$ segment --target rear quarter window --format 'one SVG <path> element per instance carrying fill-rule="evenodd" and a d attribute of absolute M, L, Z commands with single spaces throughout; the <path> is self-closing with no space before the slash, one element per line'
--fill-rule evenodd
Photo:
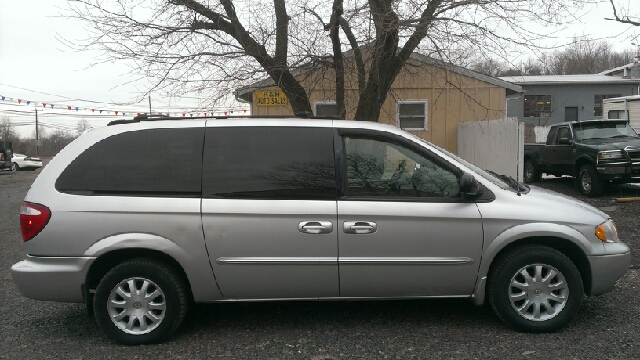
<path fill-rule="evenodd" d="M 69 193 L 78 193 L 90 195 L 111 194 L 138 196 L 153 195 L 201 196 L 202 152 L 204 134 L 204 128 L 187 128 L 185 129 L 156 129 L 126 132 L 103 139 L 86 150 L 70 163 L 57 180 L 55 186 L 58 191 Z"/>

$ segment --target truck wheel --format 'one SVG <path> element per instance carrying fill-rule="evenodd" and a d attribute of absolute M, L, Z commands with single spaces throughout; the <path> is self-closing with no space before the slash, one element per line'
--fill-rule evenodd
<path fill-rule="evenodd" d="M 580 168 L 577 181 L 578 186 L 582 194 L 591 197 L 596 197 L 601 195 L 604 191 L 604 185 L 594 165 L 590 164 L 585 164 Z"/>
<path fill-rule="evenodd" d="M 94 315 L 101 329 L 113 340 L 122 344 L 131 345 L 158 343 L 168 338 L 178 328 L 185 316 L 188 300 L 186 288 L 184 282 L 178 274 L 169 267 L 162 263 L 152 259 L 139 258 L 123 262 L 112 269 L 103 277 L 96 289 L 94 300 Z"/>
<path fill-rule="evenodd" d="M 584 292 L 583 284 L 579 272 L 571 260 L 557 250 L 542 245 L 531 245 L 515 249 L 496 261 L 495 266 L 490 274 L 488 288 L 488 299 L 494 311 L 502 321 L 519 331 L 528 332 L 550 332 L 555 331 L 566 325 L 577 314 Z"/>
<path fill-rule="evenodd" d="M 524 182 L 529 183 L 540 181 L 541 177 L 541 174 L 536 167 L 532 160 L 528 159 L 526 159 L 524 165 Z"/>

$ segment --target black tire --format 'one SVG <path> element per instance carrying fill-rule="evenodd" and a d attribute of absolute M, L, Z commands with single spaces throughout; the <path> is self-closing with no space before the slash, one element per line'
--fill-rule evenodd
<path fill-rule="evenodd" d="M 186 287 L 181 277 L 173 270 L 161 262 L 151 259 L 140 258 L 123 262 L 112 269 L 103 277 L 98 286 L 94 298 L 94 315 L 100 327 L 110 339 L 122 344 L 130 345 L 149 344 L 162 342 L 171 336 L 183 321 L 187 310 L 188 300 Z M 138 291 L 145 289 L 144 294 L 139 293 L 129 297 L 131 285 Z"/>
<path fill-rule="evenodd" d="M 537 168 L 532 160 L 528 159 L 526 159 L 524 165 L 524 182 L 526 183 L 530 183 L 537 182 L 541 180 L 541 174 Z"/>
<path fill-rule="evenodd" d="M 518 331 L 539 333 L 556 331 L 566 325 L 577 314 L 584 292 L 582 280 L 579 272 L 571 260 L 557 250 L 542 245 L 530 245 L 514 249 L 498 259 L 489 277 L 488 290 L 489 301 L 494 311 L 501 320 Z M 523 276 L 525 272 L 533 276 L 528 279 Z M 518 286 L 523 283 L 529 283 L 528 286 Z M 525 287 L 528 291 L 520 290 Z M 538 308 L 538 314 L 534 311 Z"/>
<path fill-rule="evenodd" d="M 20 171 L 20 166 L 16 163 L 12 163 L 11 167 L 11 171 Z"/>
<path fill-rule="evenodd" d="M 582 194 L 591 197 L 596 197 L 602 195 L 604 191 L 604 184 L 599 175 L 594 165 L 590 164 L 585 164 L 580 168 L 577 179 L 577 185 L 579 189 Z"/>

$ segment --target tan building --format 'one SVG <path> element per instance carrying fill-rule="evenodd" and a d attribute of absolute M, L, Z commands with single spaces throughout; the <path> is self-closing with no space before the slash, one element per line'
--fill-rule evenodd
<path fill-rule="evenodd" d="M 382 107 L 379 122 L 400 127 L 452 152 L 457 152 L 457 124 L 461 122 L 503 119 L 506 115 L 506 102 L 508 98 L 521 96 L 522 90 L 520 86 L 495 78 L 477 73 L 464 68 L 442 62 L 426 56 L 414 53 L 396 79 Z M 294 75 L 306 90 L 315 115 L 336 115 L 335 94 L 335 77 L 333 69 L 327 66 L 317 66 L 297 69 Z M 236 91 L 236 97 L 239 101 L 250 103 L 252 115 L 294 115 L 283 91 L 276 87 L 273 79 L 266 79 Z M 351 120 L 355 114 L 359 97 L 357 72 L 352 56 L 345 54 L 345 105 L 347 113 L 346 118 Z"/>

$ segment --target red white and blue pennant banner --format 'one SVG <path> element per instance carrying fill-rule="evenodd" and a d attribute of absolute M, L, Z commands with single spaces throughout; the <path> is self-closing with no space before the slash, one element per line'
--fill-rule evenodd
<path fill-rule="evenodd" d="M 0 95 L 0 100 L 3 102 L 9 102 L 16 103 L 19 105 L 32 106 L 39 107 L 40 105 L 45 109 L 62 109 L 66 108 L 69 111 L 90 111 L 93 113 L 108 115 L 119 115 L 126 116 L 127 112 L 132 117 L 134 113 L 137 115 L 148 114 L 148 112 L 123 111 L 117 110 L 97 108 L 88 108 L 69 105 L 65 105 L 31 101 L 29 100 L 13 98 L 8 96 Z M 160 112 L 155 112 L 152 114 L 180 117 L 178 116 L 187 117 L 202 116 L 206 117 L 211 116 L 225 116 L 235 114 L 246 114 L 248 110 L 246 109 L 229 109 L 224 111 L 217 111 L 211 110 L 203 112 L 202 110 L 198 110 L 185 112 L 170 112 L 166 113 Z"/>

